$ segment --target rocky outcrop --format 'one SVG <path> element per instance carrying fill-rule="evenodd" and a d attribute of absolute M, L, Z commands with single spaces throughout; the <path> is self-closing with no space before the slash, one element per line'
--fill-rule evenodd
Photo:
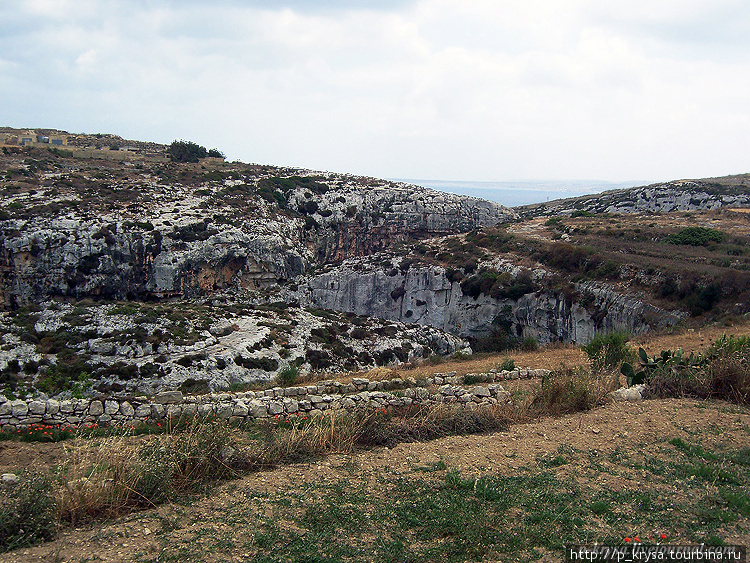
<path fill-rule="evenodd" d="M 500 326 L 514 336 L 535 338 L 540 343 L 560 341 L 586 343 L 598 332 L 623 330 L 635 335 L 653 327 L 670 326 L 685 316 L 678 312 L 668 312 L 634 298 L 622 295 L 603 285 L 579 284 L 575 295 L 542 288 L 514 299 L 498 299 L 482 293 L 475 297 L 464 294 L 460 283 L 449 281 L 443 268 L 438 266 L 411 267 L 405 272 L 396 268 L 382 269 L 357 261 L 310 278 L 301 286 L 297 295 L 301 302 L 312 306 L 431 326 L 465 337 L 484 337 Z M 534 273 L 539 279 L 546 274 L 540 270 Z"/>
<path fill-rule="evenodd" d="M 568 215 L 575 212 L 608 213 L 667 213 L 675 211 L 692 211 L 717 209 L 721 207 L 750 207 L 750 179 L 746 175 L 719 179 L 724 182 L 713 182 L 701 180 L 683 180 L 621 190 L 613 190 L 599 194 L 555 201 L 544 204 L 526 206 L 517 210 L 526 217 L 542 216 Z"/>
<path fill-rule="evenodd" d="M 177 296 L 187 298 L 215 292 L 230 287 L 258 288 L 301 274 L 310 262 L 310 256 L 300 244 L 294 245 L 280 233 L 279 225 L 269 224 L 252 234 L 236 228 L 210 229 L 202 239 L 186 243 L 177 238 L 180 231 L 169 231 L 153 228 L 147 231 L 129 226 L 122 221 L 103 224 L 95 220 L 43 219 L 33 222 L 6 222 L 12 233 L 0 239 L 0 266 L 3 272 L 3 297 L 6 305 L 17 306 L 46 299 L 53 296 L 66 296 L 75 298 L 94 297 L 119 300 Z M 185 230 L 199 224 L 205 233 L 205 223 L 186 223 Z"/>
<path fill-rule="evenodd" d="M 399 183 L 352 176 L 237 164 L 216 164 L 218 170 L 206 171 L 205 167 L 185 165 L 166 171 L 160 163 L 139 163 L 140 169 L 57 155 L 55 162 L 37 161 L 14 154 L 0 155 L 0 169 L 23 178 L 24 185 L 9 182 L 0 176 L 3 210 L 0 214 L 0 305 L 12 308 L 58 296 L 74 298 L 139 299 L 209 295 L 227 288 L 260 289 L 302 274 L 314 266 L 370 254 L 411 239 L 459 233 L 513 219 L 517 214 L 495 203 Z"/>
<path fill-rule="evenodd" d="M 465 350 L 469 344 L 462 339 L 434 328 L 279 305 L 270 307 L 231 303 L 218 305 L 185 302 L 180 305 L 136 304 L 109 305 L 49 303 L 32 311 L 0 314 L 0 331 L 4 345 L 0 353 L 0 374 L 5 378 L 56 394 L 63 388 L 72 387 L 82 393 L 95 391 L 113 394 L 155 393 L 167 390 L 224 390 L 236 385 L 269 381 L 285 370 L 303 374 L 315 371 L 346 371 L 370 369 Z"/>

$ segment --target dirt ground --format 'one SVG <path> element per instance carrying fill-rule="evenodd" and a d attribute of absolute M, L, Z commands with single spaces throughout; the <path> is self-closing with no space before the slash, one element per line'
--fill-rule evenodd
<path fill-rule="evenodd" d="M 449 437 L 425 443 L 401 444 L 391 449 L 381 448 L 349 455 L 332 455 L 324 460 L 281 467 L 275 470 L 255 473 L 221 486 L 211 494 L 186 508 L 169 505 L 131 515 L 112 522 L 62 530 L 57 540 L 40 546 L 0 555 L 0 562 L 132 561 L 135 553 L 152 561 L 164 544 L 184 542 L 191 529 L 211 524 L 213 514 L 229 509 L 237 510 L 243 499 L 251 500 L 259 495 L 302 488 L 309 482 L 365 479 L 384 471 L 407 475 L 418 467 L 442 461 L 449 468 L 458 468 L 464 476 L 480 476 L 491 473 L 517 474 L 543 455 L 554 455 L 561 445 L 587 452 L 597 452 L 604 458 L 616 448 L 643 451 L 663 443 L 666 437 L 679 437 L 687 440 L 708 428 L 722 429 L 713 436 L 716 447 L 747 444 L 750 425 L 750 411 L 722 403 L 703 403 L 693 400 L 666 400 L 611 404 L 602 408 L 557 419 L 551 418 L 511 427 L 508 431 L 479 435 Z M 605 472 L 594 473 L 578 471 L 576 464 L 571 463 L 558 468 L 560 476 L 573 476 L 582 484 L 615 490 L 634 485 L 649 485 L 644 480 L 647 472 L 634 469 L 625 477 Z M 746 545 L 750 543 L 750 531 L 725 540 L 729 543 Z M 224 560 L 241 562 L 242 554 L 223 553 Z M 189 520 L 190 524 L 183 527 L 177 520 Z"/>
<path fill-rule="evenodd" d="M 484 435 L 454 436 L 423 443 L 401 444 L 391 449 L 381 448 L 345 455 L 332 455 L 322 460 L 280 467 L 274 470 L 258 472 L 220 486 L 188 507 L 169 505 L 129 515 L 114 521 L 62 529 L 56 541 L 0 555 L 0 563 L 126 561 L 154 561 L 165 545 L 187 542 L 192 528 L 211 525 L 212 515 L 229 509 L 234 510 L 262 494 L 301 489 L 313 481 L 373 481 L 372 476 L 384 471 L 407 475 L 418 467 L 441 462 L 447 467 L 459 469 L 464 476 L 492 474 L 520 474 L 542 456 L 555 454 L 562 445 L 581 451 L 598 452 L 605 456 L 617 448 L 633 453 L 646 451 L 673 437 L 688 439 L 711 428 L 710 441 L 716 448 L 750 444 L 750 410 L 718 402 L 701 402 L 685 398 L 627 403 L 615 403 L 584 413 L 514 425 L 509 430 Z M 686 351 L 703 351 L 722 334 L 748 334 L 747 324 L 636 338 L 632 344 L 643 346 L 653 355 L 662 349 L 681 347 Z M 0 442 L 0 472 L 26 467 L 51 467 L 63 459 L 65 444 L 28 444 L 16 442 Z M 572 477 L 584 485 L 613 490 L 628 486 L 649 485 L 646 472 L 634 469 L 627 474 L 583 471 L 573 462 L 555 469 L 563 476 Z M 554 369 L 562 365 L 585 364 L 586 358 L 578 348 L 568 346 L 532 352 L 509 354 L 519 366 Z M 430 367 L 432 371 L 480 372 L 502 361 L 503 355 Z M 746 525 L 737 537 L 725 537 L 726 543 L 750 545 L 750 532 Z M 222 561 L 243 561 L 243 553 L 222 553 Z M 534 382 L 508 382 L 508 387 L 526 385 L 539 384 Z M 404 377 L 419 377 L 409 372 L 399 372 Z"/>

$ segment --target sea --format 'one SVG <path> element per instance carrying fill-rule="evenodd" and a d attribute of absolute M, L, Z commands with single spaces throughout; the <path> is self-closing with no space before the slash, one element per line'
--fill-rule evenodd
<path fill-rule="evenodd" d="M 627 188 L 651 184 L 651 181 L 628 181 L 618 182 L 593 180 L 553 181 L 505 181 L 489 182 L 412 179 L 392 179 L 392 180 L 410 183 L 444 192 L 475 197 L 496 202 L 509 207 L 548 202 L 553 200 L 595 194 L 610 190 Z"/>

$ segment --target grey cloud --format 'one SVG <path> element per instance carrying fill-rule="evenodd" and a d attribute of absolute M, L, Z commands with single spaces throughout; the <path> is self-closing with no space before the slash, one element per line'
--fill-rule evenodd
<path fill-rule="evenodd" d="M 279 10 L 290 9 L 306 13 L 333 12 L 356 10 L 386 11 L 403 8 L 414 4 L 417 0 L 327 0 L 321 1 L 299 0 L 214 0 L 211 6 L 231 6 L 239 8 L 245 8 L 271 10 Z M 168 0 L 164 1 L 152 0 L 143 0 L 142 4 L 154 8 L 166 5 L 177 8 L 193 5 L 205 6 L 205 0 Z"/>

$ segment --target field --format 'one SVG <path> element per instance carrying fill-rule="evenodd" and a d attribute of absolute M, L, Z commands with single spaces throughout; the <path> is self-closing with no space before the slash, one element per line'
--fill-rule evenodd
<path fill-rule="evenodd" d="M 350 451 L 254 472 L 177 498 L 163 505 L 109 520 L 60 529 L 57 540 L 0 555 L 0 562 L 23 561 L 213 561 L 218 562 L 277 561 L 560 561 L 564 545 L 599 542 L 625 545 L 626 540 L 643 542 L 750 544 L 750 408 L 720 401 L 671 398 L 633 403 L 615 403 L 566 416 L 520 420 L 501 431 Z M 477 372 L 512 356 L 518 366 L 557 368 L 587 362 L 577 348 L 563 347 L 530 353 L 512 353 L 429 367 L 434 372 Z M 0 441 L 0 468 L 5 471 L 15 466 L 55 467 L 69 453 L 74 444 L 30 444 Z M 687 351 L 702 351 L 723 333 L 747 334 L 747 324 L 644 337 L 635 342 L 653 353 L 680 345 Z M 519 382 L 513 392 L 519 400 L 539 382 Z"/>

